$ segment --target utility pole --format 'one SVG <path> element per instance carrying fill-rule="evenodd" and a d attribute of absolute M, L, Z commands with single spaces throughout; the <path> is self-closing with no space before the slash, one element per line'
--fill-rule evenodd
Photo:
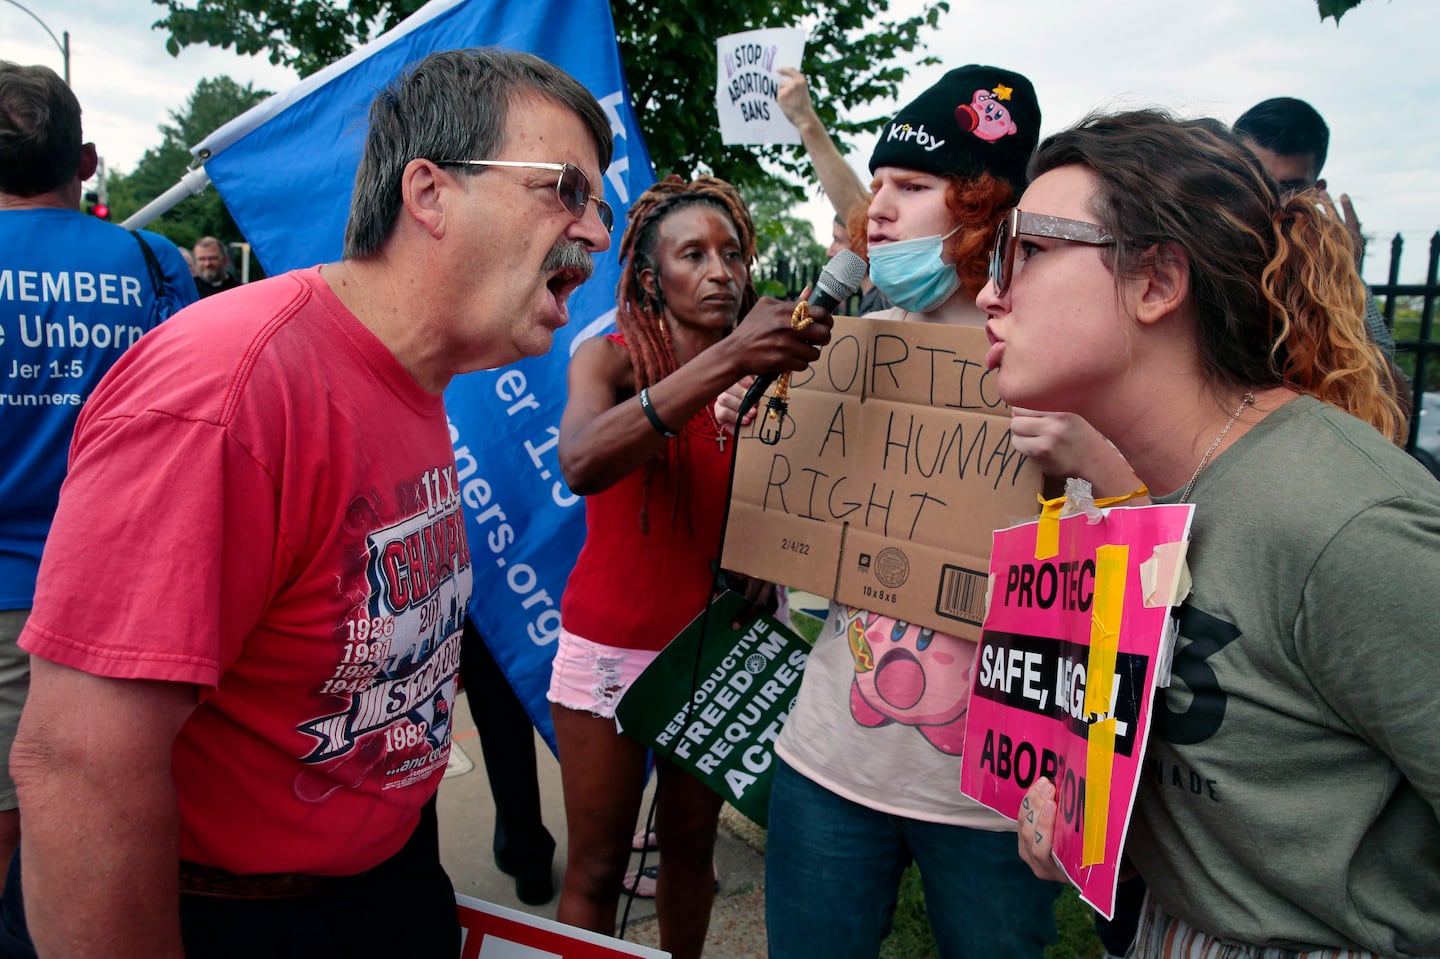
<path fill-rule="evenodd" d="M 63 41 L 56 38 L 54 34 L 41 18 L 16 0 L 5 0 L 25 13 L 41 25 L 60 51 L 63 59 L 63 79 L 67 86 L 71 86 L 70 65 L 70 48 L 68 31 L 62 31 Z"/>

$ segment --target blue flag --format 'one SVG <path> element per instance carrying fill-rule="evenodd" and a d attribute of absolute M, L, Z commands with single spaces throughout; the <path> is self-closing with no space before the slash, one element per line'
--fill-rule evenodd
<path fill-rule="evenodd" d="M 234 120 L 193 148 L 268 275 L 339 259 L 355 173 L 362 153 L 369 105 L 377 93 L 409 65 L 438 50 L 492 45 L 532 53 L 566 70 L 595 95 L 611 119 L 615 155 L 605 175 L 605 198 L 615 210 L 618 234 L 632 201 L 656 179 L 624 81 L 608 0 L 433 0 L 394 30 Z M 475 570 L 471 615 L 531 717 L 553 749 L 555 744 L 545 694 L 560 621 L 559 600 L 585 534 L 583 502 L 565 487 L 558 468 L 558 425 L 566 396 L 564 372 L 578 343 L 613 327 L 615 288 L 619 278 L 618 235 L 609 252 L 597 256 L 594 277 L 569 298 L 570 323 L 556 333 L 552 351 L 500 369 L 455 378 L 445 395 Z"/>

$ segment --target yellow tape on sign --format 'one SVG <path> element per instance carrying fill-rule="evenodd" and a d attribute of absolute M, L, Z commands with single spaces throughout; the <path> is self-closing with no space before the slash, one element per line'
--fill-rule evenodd
<path fill-rule="evenodd" d="M 1087 716 L 1108 716 L 1112 697 L 1119 638 L 1127 581 L 1128 547 L 1123 545 L 1107 545 L 1096 548 L 1094 596 L 1084 707 Z"/>
<path fill-rule="evenodd" d="M 1082 866 L 1100 863 L 1104 857 L 1114 754 L 1115 721 L 1111 713 L 1116 677 L 1115 673 L 1127 580 L 1128 546 L 1107 544 L 1096 549 L 1095 586 L 1084 704 L 1084 711 L 1090 726 L 1087 749 L 1086 818 L 1083 834 Z"/>
<path fill-rule="evenodd" d="M 1086 762 L 1086 786 L 1085 791 L 1086 813 L 1083 830 L 1082 851 L 1082 866 L 1094 865 L 1103 862 L 1106 847 L 1113 760 L 1117 720 L 1111 717 L 1090 725 Z"/>
<path fill-rule="evenodd" d="M 1050 559 L 1058 554 L 1059 524 L 1064 517 L 1067 505 L 1073 507 L 1073 511 L 1091 516 L 1091 523 L 1098 521 L 1100 510 L 1150 495 L 1148 487 L 1144 486 L 1124 495 L 1092 499 L 1088 496 L 1089 484 L 1072 479 L 1067 482 L 1067 492 L 1063 495 L 1048 500 L 1037 493 L 1037 499 L 1042 508 L 1037 524 L 1035 555 L 1036 560 Z M 1077 494 L 1072 491 L 1071 486 L 1078 483 L 1082 488 Z"/>
<path fill-rule="evenodd" d="M 1062 496 L 1047 500 L 1042 496 L 1037 494 L 1037 499 L 1042 508 L 1037 523 L 1035 558 L 1041 560 L 1052 558 L 1059 553 L 1058 545 L 1061 514 L 1066 502 L 1066 497 Z"/>

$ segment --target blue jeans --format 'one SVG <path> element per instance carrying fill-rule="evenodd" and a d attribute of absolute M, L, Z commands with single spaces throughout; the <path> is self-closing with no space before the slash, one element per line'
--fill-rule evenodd
<path fill-rule="evenodd" d="M 833 794 L 778 760 L 771 792 L 766 857 L 766 919 L 770 959 L 873 959 L 890 928 L 901 875 L 912 860 L 918 864 L 924 888 L 927 913 L 941 959 L 1037 959 L 1056 938 L 1053 908 L 1060 886 L 1037 878 L 1019 857 L 1014 831 L 991 832 L 906 818 L 876 811 Z"/>

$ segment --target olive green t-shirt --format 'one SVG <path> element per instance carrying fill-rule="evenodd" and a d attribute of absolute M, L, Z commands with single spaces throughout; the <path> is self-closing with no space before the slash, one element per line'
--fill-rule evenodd
<path fill-rule="evenodd" d="M 1205 469 L 1192 491 L 1196 509 L 1189 560 L 1195 590 L 1182 605 L 1172 684 L 1157 697 L 1153 731 L 1127 851 L 1164 909 L 1207 933 L 1240 942 L 1285 948 L 1358 947 L 1389 956 L 1440 955 L 1440 482 L 1365 423 L 1304 396 L 1272 413 Z"/>

